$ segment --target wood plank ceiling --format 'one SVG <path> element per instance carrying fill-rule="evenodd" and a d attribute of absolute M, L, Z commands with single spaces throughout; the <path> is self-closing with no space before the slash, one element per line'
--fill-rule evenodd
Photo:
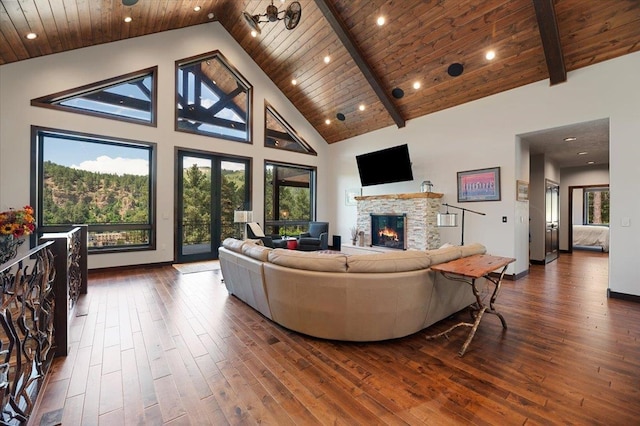
<path fill-rule="evenodd" d="M 218 20 L 328 142 L 333 143 L 391 125 L 401 126 L 408 120 L 534 82 L 548 79 L 551 73 L 554 83 L 563 82 L 563 73 L 640 50 L 640 1 L 636 0 L 353 0 L 300 0 L 302 15 L 299 26 L 289 31 L 281 21 L 260 24 L 262 33 L 253 38 L 242 17 L 245 10 L 252 15 L 264 14 L 272 0 L 139 0 L 134 6 L 124 6 L 121 0 L 0 0 L 0 65 L 64 51 Z M 447 68 L 454 63 L 462 64 L 464 72 L 453 78 Z M 274 5 L 283 11 L 291 1 L 274 0 Z M 394 87 L 404 91 L 402 99 L 391 96 Z M 495 50 L 496 59 L 486 60 L 485 52 Z M 30 31 L 39 35 L 34 41 L 24 38 Z M 378 27 L 376 19 L 383 15 L 387 23 Z M 130 24 L 122 22 L 127 15 L 134 19 Z M 412 88 L 415 81 L 420 83 L 420 89 Z M 335 31 L 344 28 L 342 38 Z M 337 113 L 345 116 L 343 121 L 337 119 Z M 328 65 L 322 59 L 331 56 Z"/>

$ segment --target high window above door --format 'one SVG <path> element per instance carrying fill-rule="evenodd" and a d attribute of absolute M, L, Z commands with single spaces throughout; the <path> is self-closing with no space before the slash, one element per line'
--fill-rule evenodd
<path fill-rule="evenodd" d="M 176 100 L 176 130 L 242 142 L 251 142 L 251 107 L 252 87 L 244 77 L 234 68 L 228 62 L 220 52 L 214 52 L 205 55 L 176 62 Z"/>

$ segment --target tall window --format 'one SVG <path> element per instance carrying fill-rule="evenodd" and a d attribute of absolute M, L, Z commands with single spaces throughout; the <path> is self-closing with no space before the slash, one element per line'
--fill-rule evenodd
<path fill-rule="evenodd" d="M 41 232 L 54 232 L 64 230 L 75 224 L 89 224 L 89 248 L 91 252 L 140 249 L 153 249 L 155 245 L 153 214 L 155 145 L 55 130 L 34 128 L 33 151 L 35 168 L 31 171 L 36 183 L 32 199 L 36 212 L 38 226 Z"/>
<path fill-rule="evenodd" d="M 265 162 L 265 225 L 267 233 L 278 233 L 282 235 L 296 235 L 307 230 L 309 221 L 315 220 L 316 203 L 315 198 L 316 172 L 315 168 L 304 166 Z"/>
<path fill-rule="evenodd" d="M 585 213 L 584 211 L 585 224 L 602 225 L 609 225 L 609 207 L 610 195 L 608 187 L 601 187 L 597 188 L 585 188 L 584 193 L 584 203 Z"/>
<path fill-rule="evenodd" d="M 238 141 L 247 142 L 251 140 L 250 112 L 251 108 L 251 86 L 226 60 L 218 51 L 207 56 L 176 63 L 177 69 L 177 93 L 176 130 L 223 138 Z"/>

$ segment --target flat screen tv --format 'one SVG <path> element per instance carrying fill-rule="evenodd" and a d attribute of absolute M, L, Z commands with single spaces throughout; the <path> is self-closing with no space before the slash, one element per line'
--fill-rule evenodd
<path fill-rule="evenodd" d="M 407 181 L 412 181 L 413 177 L 410 158 L 407 144 L 397 146 L 356 156 L 356 160 L 362 186 L 368 186 L 380 184 Z"/>

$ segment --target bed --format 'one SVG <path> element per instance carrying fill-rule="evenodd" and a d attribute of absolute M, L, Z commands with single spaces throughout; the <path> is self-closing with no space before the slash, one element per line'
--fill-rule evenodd
<path fill-rule="evenodd" d="M 601 247 L 604 252 L 609 252 L 609 227 L 601 225 L 573 225 L 573 246 L 596 247 Z"/>

